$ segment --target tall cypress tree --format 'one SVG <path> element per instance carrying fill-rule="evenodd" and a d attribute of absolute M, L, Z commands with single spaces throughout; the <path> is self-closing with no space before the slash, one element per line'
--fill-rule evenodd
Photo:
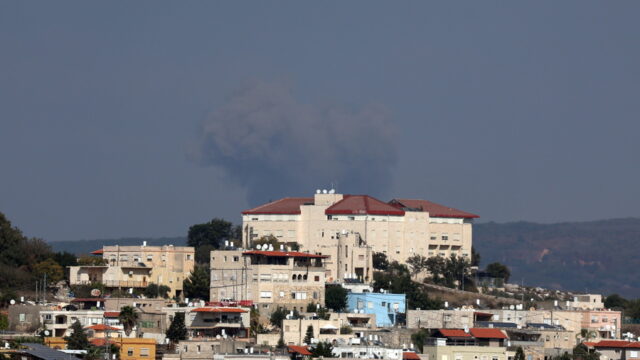
<path fill-rule="evenodd" d="M 169 328 L 166 333 L 167 338 L 173 343 L 176 343 L 181 340 L 185 340 L 187 336 L 187 329 L 185 323 L 185 314 L 182 312 L 178 312 L 175 316 Z"/>
<path fill-rule="evenodd" d="M 70 336 L 64 337 L 64 339 L 67 343 L 67 348 L 71 350 L 87 350 L 89 347 L 89 341 L 87 335 L 79 321 L 76 321 L 71 325 L 72 333 Z"/>
<path fill-rule="evenodd" d="M 311 344 L 311 340 L 314 336 L 314 330 L 312 325 L 307 326 L 306 335 L 303 341 L 304 341 L 304 343 L 308 345 Z"/>

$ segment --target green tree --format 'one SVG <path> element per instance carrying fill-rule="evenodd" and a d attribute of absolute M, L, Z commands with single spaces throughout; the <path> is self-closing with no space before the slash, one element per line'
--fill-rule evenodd
<path fill-rule="evenodd" d="M 123 327 L 123 329 L 126 335 L 129 336 L 134 328 L 135 328 L 138 322 L 139 316 L 134 307 L 130 306 L 125 306 L 121 308 L 120 313 L 118 318 Z"/>
<path fill-rule="evenodd" d="M 605 308 L 618 310 L 625 309 L 628 305 L 628 300 L 627 300 L 618 294 L 611 294 L 605 298 L 604 304 Z"/>
<path fill-rule="evenodd" d="M 312 354 L 314 358 L 319 357 L 329 358 L 333 358 L 333 346 L 329 343 L 324 341 L 316 343 L 316 346 L 311 349 Z"/>
<path fill-rule="evenodd" d="M 54 283 L 59 281 L 64 278 L 64 269 L 52 258 L 50 258 L 45 260 L 34 265 L 33 271 L 37 278 L 42 278 L 45 274 L 47 277 L 47 281 L 50 283 Z"/>
<path fill-rule="evenodd" d="M 172 344 L 176 343 L 187 338 L 187 329 L 185 323 L 185 312 L 177 312 L 174 317 L 169 328 L 166 333 L 166 337 L 170 340 Z"/>
<path fill-rule="evenodd" d="M 207 301 L 209 300 L 210 282 L 210 272 L 206 267 L 202 266 L 196 266 L 188 278 L 184 280 L 183 285 L 184 292 L 185 296 L 191 299 L 199 299 Z"/>
<path fill-rule="evenodd" d="M 154 298 L 158 297 L 167 299 L 169 297 L 170 287 L 169 287 L 165 285 L 160 285 L 153 283 L 151 283 L 144 289 L 143 294 L 148 298 Z"/>
<path fill-rule="evenodd" d="M 80 256 L 77 260 L 78 265 L 93 266 L 100 266 L 105 265 L 107 264 L 107 260 L 99 256 L 89 255 L 82 255 L 84 256 Z"/>
<path fill-rule="evenodd" d="M 501 278 L 503 279 L 505 283 L 509 280 L 511 274 L 510 270 L 506 265 L 496 262 L 489 264 L 486 268 L 486 272 L 489 273 L 492 277 L 497 278 Z"/>
<path fill-rule="evenodd" d="M 526 360 L 525 354 L 523 349 L 520 345 L 517 349 L 514 357 L 513 360 Z"/>
<path fill-rule="evenodd" d="M 79 321 L 77 321 L 72 324 L 71 328 L 72 332 L 70 336 L 64 337 L 64 339 L 67 343 L 67 348 L 71 350 L 86 350 L 90 345 L 87 335 Z"/>
<path fill-rule="evenodd" d="M 427 268 L 427 258 L 424 256 L 419 254 L 415 254 L 407 259 L 406 262 L 411 270 L 411 273 L 414 277 Z"/>
<path fill-rule="evenodd" d="M 347 325 L 342 325 L 340 329 L 340 334 L 352 334 L 353 332 L 353 330 L 351 326 Z"/>
<path fill-rule="evenodd" d="M 573 349 L 573 359 L 578 360 L 599 360 L 600 358 L 600 354 L 595 351 L 590 351 L 584 344 L 580 343 Z"/>
<path fill-rule="evenodd" d="M 445 282 L 446 261 L 443 257 L 437 256 L 428 258 L 425 264 L 426 269 L 428 270 L 431 276 L 431 280 L 434 284 L 441 285 Z"/>
<path fill-rule="evenodd" d="M 304 338 L 303 342 L 308 345 L 311 344 L 311 341 L 314 337 L 314 330 L 312 325 L 308 325 L 306 332 L 305 338 Z"/>
<path fill-rule="evenodd" d="M 383 272 L 378 271 L 374 272 L 374 279 L 373 286 L 375 291 L 379 291 L 383 289 L 387 290 L 391 293 L 400 294 L 406 294 L 407 304 L 410 309 L 415 309 L 419 308 L 425 310 L 436 309 L 440 309 L 443 303 L 439 300 L 430 298 L 425 290 L 416 282 L 412 281 L 410 273 L 406 265 L 394 261 L 389 266 L 387 271 Z"/>
<path fill-rule="evenodd" d="M 0 330 L 7 330 L 8 328 L 8 316 L 3 313 L 0 313 Z"/>
<path fill-rule="evenodd" d="M 418 352 L 422 353 L 425 343 L 426 339 L 430 337 L 430 332 L 426 329 L 421 329 L 411 335 L 411 340 Z"/>
<path fill-rule="evenodd" d="M 196 248 L 195 253 L 195 258 L 196 264 L 209 268 L 211 255 L 211 251 L 218 249 L 214 246 L 210 244 L 205 244 Z"/>
<path fill-rule="evenodd" d="M 53 255 L 53 259 L 61 266 L 65 268 L 69 266 L 77 266 L 78 264 L 76 255 L 73 254 L 66 251 L 62 252 L 57 252 Z"/>
<path fill-rule="evenodd" d="M 284 319 L 285 319 L 287 314 L 287 310 L 283 308 L 279 307 L 279 308 L 272 312 L 271 316 L 270 317 L 270 321 L 272 325 L 278 327 L 278 328 L 282 328 L 282 323 Z"/>
<path fill-rule="evenodd" d="M 348 293 L 346 289 L 339 285 L 328 285 L 325 289 L 325 304 L 327 308 L 331 309 L 335 312 L 341 312 L 346 308 L 347 304 L 347 295 Z"/>
<path fill-rule="evenodd" d="M 471 262 L 471 266 L 475 266 L 477 267 L 480 265 L 481 257 L 480 253 L 476 251 L 476 250 L 472 245 Z"/>
<path fill-rule="evenodd" d="M 235 226 L 230 222 L 220 218 L 214 218 L 209 222 L 201 224 L 196 224 L 190 227 L 188 233 L 188 245 L 198 248 L 203 245 L 211 245 L 217 249 L 223 247 L 225 240 L 238 241 L 241 239 L 241 227 Z"/>
<path fill-rule="evenodd" d="M 374 252 L 372 257 L 373 267 L 373 268 L 377 270 L 381 270 L 383 271 L 388 269 L 389 263 L 387 256 L 384 253 L 380 252 Z"/>
<path fill-rule="evenodd" d="M 105 355 L 105 351 L 104 348 L 96 346 L 91 346 L 86 349 L 87 353 L 83 356 L 83 360 L 100 360 L 104 359 Z"/>

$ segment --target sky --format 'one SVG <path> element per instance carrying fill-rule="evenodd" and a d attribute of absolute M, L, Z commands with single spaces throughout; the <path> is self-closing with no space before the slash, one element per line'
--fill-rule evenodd
<path fill-rule="evenodd" d="M 326 1 L 132 2 L 2 1 L 0 9 L 0 210 L 27 235 L 56 240 L 185 235 L 190 225 L 221 217 L 239 223 L 240 211 L 283 196 L 311 196 L 316 189 L 335 187 L 339 193 L 369 194 L 382 199 L 423 198 L 479 214 L 482 221 L 562 222 L 639 216 L 640 91 L 640 2 L 558 1 L 517 2 L 487 1 L 430 2 Z"/>

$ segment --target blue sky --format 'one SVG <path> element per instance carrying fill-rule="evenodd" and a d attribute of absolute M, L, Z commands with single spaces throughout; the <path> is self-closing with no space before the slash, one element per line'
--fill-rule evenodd
<path fill-rule="evenodd" d="M 135 236 L 184 235 L 189 225 L 219 216 L 238 223 L 241 210 L 284 195 L 306 196 L 337 181 L 338 192 L 367 193 L 385 200 L 395 197 L 424 198 L 480 214 L 482 221 L 528 221 L 549 222 L 640 216 L 636 201 L 640 196 L 639 133 L 640 25 L 637 21 L 640 3 L 628 1 L 454 2 L 237 2 L 43 2 L 4 1 L 0 5 L 0 152 L 3 162 L 0 177 L 0 210 L 28 235 L 54 240 Z"/>

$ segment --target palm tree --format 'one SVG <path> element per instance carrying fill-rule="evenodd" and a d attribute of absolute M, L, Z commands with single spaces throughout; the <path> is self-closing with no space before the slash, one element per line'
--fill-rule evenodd
<path fill-rule="evenodd" d="M 130 306 L 125 306 L 121 308 L 119 316 L 119 320 L 122 325 L 125 333 L 128 337 L 130 335 L 133 329 L 137 324 L 139 316 L 134 307 Z"/>

